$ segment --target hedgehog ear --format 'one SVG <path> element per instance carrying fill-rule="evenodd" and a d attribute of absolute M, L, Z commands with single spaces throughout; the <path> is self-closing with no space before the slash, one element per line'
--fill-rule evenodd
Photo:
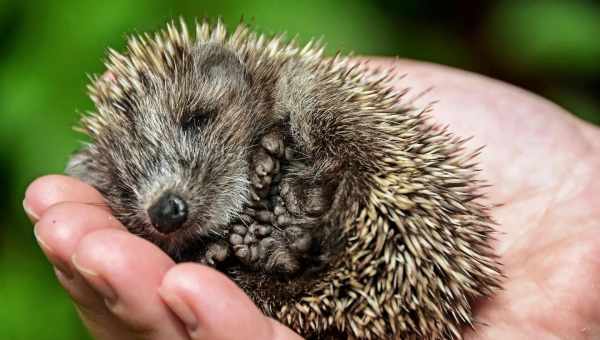
<path fill-rule="evenodd" d="M 92 186 L 98 188 L 100 184 L 99 177 L 94 169 L 93 164 L 93 160 L 91 154 L 89 150 L 89 146 L 85 146 L 71 155 L 65 170 L 65 173 L 70 176 L 75 177 Z"/>
<path fill-rule="evenodd" d="M 243 86 L 248 85 L 250 77 L 244 64 L 236 53 L 220 45 L 212 43 L 197 45 L 195 54 L 197 58 L 196 61 L 200 76 L 207 78 L 210 82 L 217 81 L 226 81 L 231 85 L 239 85 Z"/>

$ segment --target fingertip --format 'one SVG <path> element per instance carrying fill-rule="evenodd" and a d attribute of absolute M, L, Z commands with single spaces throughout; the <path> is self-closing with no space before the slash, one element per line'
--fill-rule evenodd
<path fill-rule="evenodd" d="M 45 212 L 51 206 L 61 202 L 82 202 L 94 204 L 105 204 L 103 197 L 98 191 L 89 185 L 75 178 L 63 175 L 52 174 L 37 178 L 26 188 L 23 206 L 25 211 L 34 221 L 39 219 Z"/>
<path fill-rule="evenodd" d="M 255 339 L 273 339 L 273 328 L 268 318 L 264 316 L 245 293 L 223 274 L 209 267 L 192 263 L 184 263 L 170 269 L 163 279 L 159 292 L 167 305 L 186 325 L 189 334 L 192 339 L 198 339 L 201 333 L 203 338 L 224 340 L 244 338 Z"/>
<path fill-rule="evenodd" d="M 155 334 L 154 339 L 179 339 L 185 337 L 185 332 L 180 322 L 163 303 L 158 293 L 158 289 L 166 272 L 174 265 L 173 261 L 155 245 L 137 236 L 123 230 L 110 230 L 106 229 L 92 232 L 85 236 L 79 243 L 71 259 L 71 263 L 76 270 L 84 279 L 101 297 L 107 309 L 134 333 L 143 335 Z"/>
<path fill-rule="evenodd" d="M 127 235 L 126 231 L 100 229 L 92 231 L 83 236 L 77 244 L 69 259 L 70 265 L 76 273 L 82 277 L 102 298 L 107 307 L 114 308 L 118 299 L 122 301 L 123 297 L 119 294 L 115 286 L 120 285 L 119 281 L 123 281 L 123 279 L 131 269 L 129 259 L 123 255 L 123 250 L 127 251 L 129 242 L 126 238 L 134 235 Z M 124 285 L 128 288 L 119 287 L 121 291 L 127 291 L 127 289 L 131 289 L 130 285 L 135 285 L 135 280 Z M 140 292 L 134 288 L 133 292 Z"/>
<path fill-rule="evenodd" d="M 169 289 L 159 285 L 158 292 L 159 295 L 162 300 L 168 307 L 179 319 L 184 324 L 186 329 L 188 333 L 192 333 L 196 331 L 198 324 L 197 318 L 195 312 L 191 309 L 190 305 L 183 300 L 178 294 Z"/>
<path fill-rule="evenodd" d="M 156 290 L 160 285 L 164 275 L 175 263 L 161 250 L 155 245 L 143 239 L 124 230 L 112 229 L 104 229 L 91 232 L 84 236 L 78 244 L 70 260 L 74 268 L 107 299 L 116 300 L 113 296 L 118 296 L 121 305 L 126 306 L 126 310 L 134 310 L 141 315 L 145 311 L 156 310 L 146 305 L 153 299 L 159 300 Z"/>
<path fill-rule="evenodd" d="M 52 263 L 66 273 L 70 272 L 70 259 L 79 241 L 87 234 L 100 229 L 121 229 L 123 228 L 119 221 L 107 211 L 101 208 L 80 203 L 62 202 L 49 207 L 46 212 L 34 226 L 34 234 L 38 243 L 50 261 Z"/>
<path fill-rule="evenodd" d="M 243 294 L 239 288 L 225 275 L 207 266 L 194 263 L 181 263 L 170 269 L 166 274 L 160 287 L 166 290 L 172 290 L 184 294 L 193 294 L 201 292 L 205 290 L 212 290 L 216 288 L 223 291 L 238 293 Z M 245 293 L 243 296 L 246 298 Z"/>
<path fill-rule="evenodd" d="M 31 222 L 35 224 L 39 219 L 40 217 L 38 213 L 32 208 L 29 205 L 29 203 L 26 198 L 24 198 L 22 203 L 23 209 L 25 213 Z"/>
<path fill-rule="evenodd" d="M 107 277 L 112 281 L 121 281 L 125 284 L 131 279 L 133 274 L 146 278 L 154 275 L 157 270 L 164 273 L 175 263 L 160 248 L 146 240 L 121 229 L 101 229 L 89 233 L 81 239 L 74 252 L 77 257 L 79 266 Z M 162 273 L 157 283 L 157 286 L 162 278 Z"/>

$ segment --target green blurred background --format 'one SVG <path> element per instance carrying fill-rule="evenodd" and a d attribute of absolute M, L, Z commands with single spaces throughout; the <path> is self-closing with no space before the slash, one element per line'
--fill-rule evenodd
<path fill-rule="evenodd" d="M 52 1 L 0 0 L 0 191 L 0 214 L 3 218 L 0 225 L 0 339 L 87 339 L 86 331 L 81 327 L 67 298 L 55 281 L 50 267 L 35 244 L 31 226 L 22 213 L 21 203 L 26 185 L 39 175 L 61 172 L 68 157 L 83 137 L 71 130 L 80 112 L 93 108 L 85 93 L 86 74 L 103 72 L 102 62 L 107 46 L 123 49 L 125 34 L 161 28 L 170 18 L 182 15 L 187 18 L 222 16 L 230 27 L 238 22 L 242 15 L 258 29 L 267 33 L 286 31 L 305 40 L 313 36 L 324 36 L 331 52 L 338 49 L 363 54 L 397 56 L 431 61 L 475 71 L 516 84 L 553 100 L 581 117 L 597 124 L 600 120 L 600 2 L 571 0 L 557 1 L 433 1 L 411 0 L 350 1 L 346 0 L 281 2 L 275 1 L 221 1 L 213 3 L 198 1 L 84 1 L 78 0 Z"/>

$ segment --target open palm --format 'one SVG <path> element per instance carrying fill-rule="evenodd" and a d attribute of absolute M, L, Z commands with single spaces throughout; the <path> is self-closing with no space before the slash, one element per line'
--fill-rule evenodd
<path fill-rule="evenodd" d="M 437 122 L 450 125 L 450 130 L 461 136 L 475 136 L 467 145 L 473 149 L 482 145 L 486 147 L 480 158 L 483 178 L 494 185 L 488 191 L 489 203 L 498 205 L 491 211 L 499 225 L 496 246 L 506 273 L 505 289 L 491 299 L 476 302 L 476 318 L 482 323 L 465 331 L 467 339 L 518 339 L 545 338 L 586 339 L 600 336 L 600 200 L 600 181 L 594 175 L 600 172 L 600 131 L 568 114 L 555 105 L 522 90 L 469 73 L 423 63 L 376 60 L 374 64 L 396 66 L 409 76 L 398 82 L 399 87 L 412 87 L 411 94 L 417 94 L 434 85 L 433 91 L 415 100 L 417 105 L 425 105 L 433 99 L 438 100 L 432 114 Z M 24 204 L 29 215 L 36 223 L 36 236 L 43 250 L 57 270 L 59 280 L 72 297 L 82 318 L 97 339 L 294 339 L 299 337 L 280 324 L 263 316 L 245 295 L 223 275 L 197 264 L 175 264 L 155 246 L 126 232 L 101 204 L 103 198 L 89 186 L 65 176 L 46 176 L 37 180 L 29 187 Z"/>
<path fill-rule="evenodd" d="M 471 147 L 486 146 L 481 158 L 482 176 L 494 185 L 489 190 L 489 201 L 499 205 L 492 211 L 500 230 L 496 247 L 503 263 L 506 276 L 505 289 L 492 299 L 477 304 L 477 318 L 490 326 L 478 327 L 468 335 L 468 339 L 532 339 L 536 338 L 586 339 L 600 336 L 600 182 L 600 131 L 566 113 L 556 106 L 522 90 L 484 80 L 479 76 L 414 64 L 406 81 L 417 89 L 432 84 L 441 84 L 432 91 L 432 97 L 440 100 L 433 114 L 438 122 L 450 124 L 450 129 L 460 135 L 472 135 Z"/>

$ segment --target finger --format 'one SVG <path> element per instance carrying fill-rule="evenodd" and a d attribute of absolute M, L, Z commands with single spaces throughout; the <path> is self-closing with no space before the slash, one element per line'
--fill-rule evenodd
<path fill-rule="evenodd" d="M 61 202 L 79 202 L 97 206 L 106 207 L 105 201 L 100 193 L 89 185 L 74 178 L 62 175 L 47 175 L 34 180 L 27 188 L 23 205 L 25 211 L 32 221 L 35 223 L 46 210 L 51 206 Z"/>
<path fill-rule="evenodd" d="M 34 227 L 34 233 L 39 245 L 49 260 L 59 272 L 59 278 L 64 287 L 77 303 L 86 306 L 94 306 L 98 301 L 95 295 L 80 278 L 76 277 L 70 263 L 71 257 L 78 243 L 87 234 L 98 229 L 122 229 L 122 225 L 109 213 L 100 208 L 79 203 L 59 203 L 50 207 Z"/>
<path fill-rule="evenodd" d="M 128 332 L 122 329 L 116 322 L 113 315 L 107 309 L 102 298 L 73 268 L 70 261 L 72 255 L 78 243 L 84 236 L 93 231 L 103 229 L 118 229 L 122 228 L 121 224 L 105 210 L 95 206 L 78 203 L 62 202 L 49 207 L 35 226 L 34 232 L 41 248 L 55 268 L 56 275 L 60 283 L 72 298 L 80 315 L 96 339 L 128 339 Z"/>
<path fill-rule="evenodd" d="M 77 270 L 85 279 L 103 298 L 109 309 L 131 333 L 133 337 L 142 337 L 149 340 L 154 339 L 188 339 L 184 329 L 179 321 L 164 304 L 159 296 L 157 291 L 165 273 L 174 265 L 173 261 L 155 245 L 125 231 L 110 229 L 106 229 L 90 233 L 81 240 L 72 258 L 73 264 Z"/>
<path fill-rule="evenodd" d="M 191 338 L 197 340 L 218 340 L 251 339 L 272 340 L 295 339 L 301 339 L 298 335 L 279 323 L 263 315 L 250 299 L 230 280 L 222 274 L 208 267 L 196 264 L 187 263 L 174 266 L 165 276 L 160 289 L 161 296 L 171 309 L 185 324 Z"/>

